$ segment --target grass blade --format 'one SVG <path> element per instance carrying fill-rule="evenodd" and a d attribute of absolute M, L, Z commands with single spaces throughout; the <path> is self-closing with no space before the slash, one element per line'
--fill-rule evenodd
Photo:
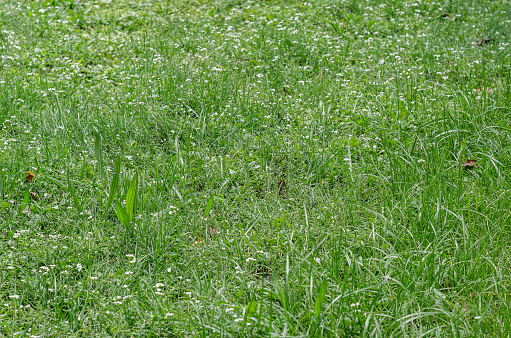
<path fill-rule="evenodd" d="M 71 185 L 69 172 L 68 170 L 67 177 L 67 189 L 71 196 L 75 207 L 78 211 L 81 211 L 81 205 L 79 200 L 75 193 L 75 192 Z"/>
<path fill-rule="evenodd" d="M 20 204 L 18 214 L 22 212 L 30 203 L 31 198 L 30 195 L 29 189 L 28 188 L 24 190 L 24 197 L 22 203 Z"/>
<path fill-rule="evenodd" d="M 50 176 L 46 176 L 47 179 L 57 185 L 58 187 L 67 191 L 67 188 L 63 183 L 56 179 Z"/>
<path fill-rule="evenodd" d="M 31 200 L 30 194 L 28 189 L 25 189 L 24 192 L 24 198 L 22 204 L 25 205 L 29 204 L 30 202 L 30 198 Z"/>
<path fill-rule="evenodd" d="M 245 318 L 248 318 L 253 317 L 256 312 L 258 307 L 258 303 L 255 301 L 251 301 L 247 306 L 246 310 L 246 314 Z"/>
<path fill-rule="evenodd" d="M 135 174 L 131 182 L 127 193 L 126 200 L 126 208 L 129 221 L 130 223 L 133 219 L 133 214 L 134 216 L 136 198 L 138 183 L 138 173 L 135 173 Z"/>
<path fill-rule="evenodd" d="M 129 216 L 125 209 L 124 209 L 119 201 L 116 201 L 116 213 L 118 218 L 125 227 L 128 228 L 130 221 Z"/>
<path fill-rule="evenodd" d="M 116 160 L 115 164 L 114 175 L 112 179 L 112 181 L 110 185 L 109 194 L 105 210 L 106 213 L 108 211 L 110 207 L 114 197 L 117 191 L 118 186 L 119 178 L 121 163 L 122 161 L 120 155 Z"/>
<path fill-rule="evenodd" d="M 213 205 L 213 195 L 210 195 L 207 206 L 206 207 L 204 214 L 204 217 L 208 217 L 207 216 L 211 210 Z"/>
<path fill-rule="evenodd" d="M 104 176 L 103 168 L 102 147 L 102 143 L 101 136 L 99 132 L 96 132 L 95 137 L 95 150 L 96 168 L 99 180 L 103 182 Z"/>
<path fill-rule="evenodd" d="M 327 289 L 328 287 L 328 283 L 327 279 L 324 279 L 319 289 L 317 297 L 315 303 L 315 314 L 317 318 L 320 315 L 323 305 L 325 301 Z"/>
<path fill-rule="evenodd" d="M 4 194 L 4 175 L 3 171 L 0 171 L 0 198 L 3 198 Z"/>
<path fill-rule="evenodd" d="M 144 209 L 147 201 L 151 192 L 153 191 L 153 187 L 150 187 L 148 192 L 146 194 L 143 200 L 142 205 L 142 210 Z"/>

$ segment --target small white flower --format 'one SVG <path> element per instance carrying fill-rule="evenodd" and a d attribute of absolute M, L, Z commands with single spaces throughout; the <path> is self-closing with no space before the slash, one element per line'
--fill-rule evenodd
<path fill-rule="evenodd" d="M 477 317 L 474 317 L 474 319 L 480 319 L 483 317 L 479 316 L 475 316 Z"/>
<path fill-rule="evenodd" d="M 82 266 L 79 262 L 76 267 L 77 270 L 80 271 L 81 271 L 83 267 Z"/>
<path fill-rule="evenodd" d="M 164 284 L 162 283 L 158 283 L 153 287 L 158 288 L 164 287 Z"/>
<path fill-rule="evenodd" d="M 127 275 L 133 274 L 133 272 L 132 271 L 128 271 L 124 273 Z"/>
<path fill-rule="evenodd" d="M 14 299 L 19 299 L 19 295 L 10 295 L 9 298 Z"/>

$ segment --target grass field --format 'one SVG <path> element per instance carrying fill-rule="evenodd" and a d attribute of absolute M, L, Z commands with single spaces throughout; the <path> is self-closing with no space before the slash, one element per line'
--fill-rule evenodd
<path fill-rule="evenodd" d="M 167 0 L 81 0 L 0 0 L 0 337 L 345 337 L 349 336 L 410 337 L 506 337 L 511 330 L 511 3 L 506 0 L 450 1 L 319 0 L 315 1 Z"/>

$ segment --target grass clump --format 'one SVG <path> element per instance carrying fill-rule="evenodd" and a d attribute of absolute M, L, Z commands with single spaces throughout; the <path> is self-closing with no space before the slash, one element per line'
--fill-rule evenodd
<path fill-rule="evenodd" d="M 4 0 L 0 13 L 0 330 L 2 336 L 472 336 L 505 335 L 510 329 L 510 149 L 511 9 L 507 1 L 464 2 L 434 1 L 320 0 L 313 2 L 287 1 L 18 1 Z"/>

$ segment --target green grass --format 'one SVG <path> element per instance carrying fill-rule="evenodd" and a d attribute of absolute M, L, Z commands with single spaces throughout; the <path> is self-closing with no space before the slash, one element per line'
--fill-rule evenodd
<path fill-rule="evenodd" d="M 238 1 L 234 0 L 158 1 L 0 0 L 0 337 L 168 336 L 200 337 L 344 337 L 348 336 L 413 337 L 506 337 L 511 331 L 510 301 L 511 293 L 511 5 L 507 0 L 447 1 L 320 0 L 316 1 Z M 476 168 L 461 166 L 468 159 L 478 160 Z M 36 173 L 34 181 L 24 182 L 27 170 Z"/>

